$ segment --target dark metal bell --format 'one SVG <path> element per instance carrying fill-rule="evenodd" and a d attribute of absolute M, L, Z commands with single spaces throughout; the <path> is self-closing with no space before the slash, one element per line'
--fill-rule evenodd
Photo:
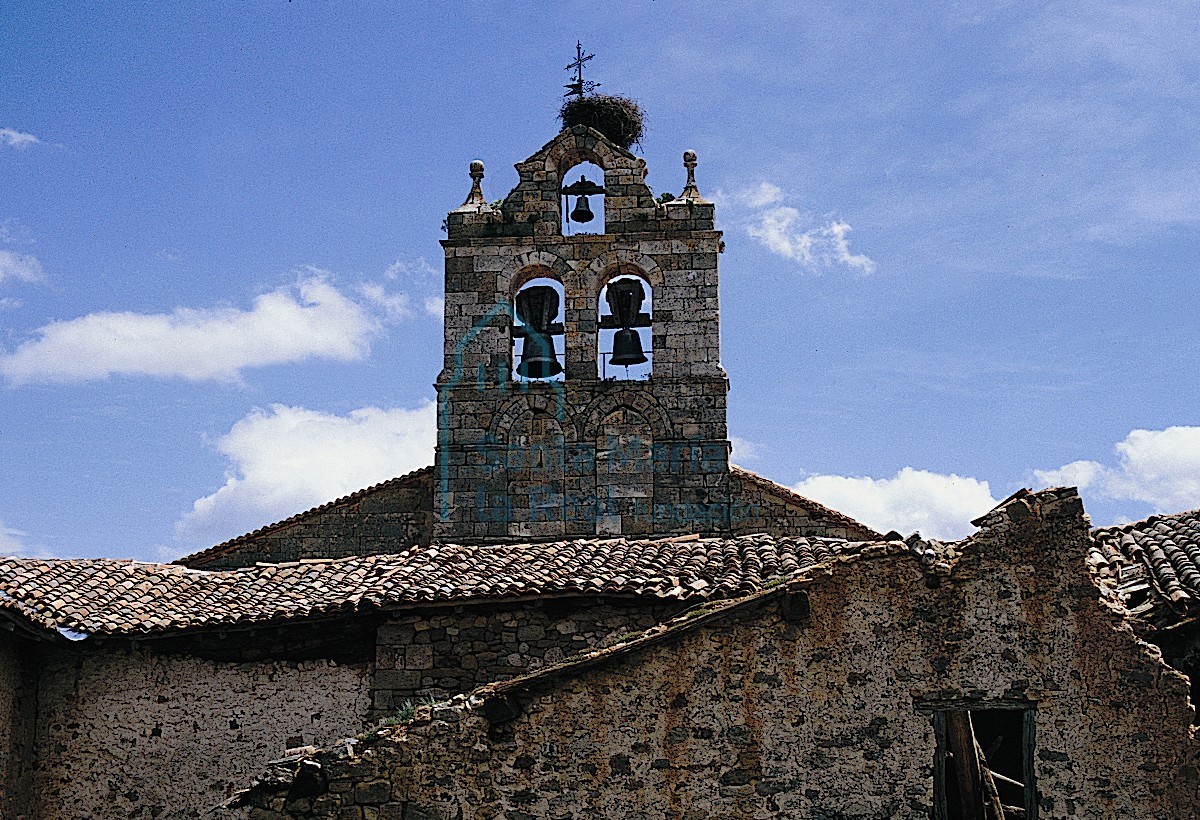
<path fill-rule="evenodd" d="M 577 197 L 575 206 L 570 215 L 570 219 L 579 223 L 585 223 L 594 220 L 594 215 L 589 206 L 586 195 Z"/>
<path fill-rule="evenodd" d="M 555 355 L 552 336 L 529 328 L 525 333 L 521 356 L 521 361 L 517 368 L 518 374 L 523 377 L 533 379 L 541 379 L 550 377 L 561 372 L 562 368 Z"/>
<path fill-rule="evenodd" d="M 610 360 L 611 365 L 627 366 L 639 364 L 649 361 L 643 352 L 640 335 L 635 329 L 625 328 L 617 331 L 614 336 L 613 354 Z"/>

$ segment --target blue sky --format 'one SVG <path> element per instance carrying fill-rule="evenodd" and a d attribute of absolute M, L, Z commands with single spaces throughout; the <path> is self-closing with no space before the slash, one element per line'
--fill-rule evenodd
<path fill-rule="evenodd" d="M 685 2 L 344 4 L 302 0 L 235 4 L 20 3 L 0 10 L 0 350 L 0 553 L 169 559 L 432 461 L 432 384 L 440 364 L 440 220 L 467 195 L 469 160 L 485 160 L 487 198 L 500 198 L 516 181 L 512 166 L 550 139 L 576 38 L 595 54 L 589 76 L 642 102 L 651 119 L 642 147 L 655 191 L 680 191 L 683 149 L 697 150 L 700 190 L 715 200 L 728 249 L 722 258 L 723 360 L 730 377 L 735 461 L 884 528 L 948 537 L 971 531 L 966 521 L 1020 486 L 1077 483 L 1098 525 L 1200 506 L 1196 273 L 1200 263 L 1200 14 L 1193 3 L 706 4 Z"/>

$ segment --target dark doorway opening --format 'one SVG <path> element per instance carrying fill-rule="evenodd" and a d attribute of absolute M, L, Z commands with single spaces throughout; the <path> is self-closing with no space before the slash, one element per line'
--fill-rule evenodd
<path fill-rule="evenodd" d="M 934 724 L 937 743 L 935 762 L 934 817 L 939 820 L 1023 820 L 1036 817 L 1036 787 L 1034 781 L 1034 720 L 1031 708 L 942 709 L 934 713 Z"/>

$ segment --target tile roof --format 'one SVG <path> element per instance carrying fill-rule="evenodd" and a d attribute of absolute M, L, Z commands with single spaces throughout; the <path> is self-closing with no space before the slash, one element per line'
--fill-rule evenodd
<path fill-rule="evenodd" d="M 1093 529 L 1089 560 L 1093 575 L 1105 593 L 1135 616 L 1162 626 L 1178 620 L 1183 615 L 1200 611 L 1200 509 L 1167 516 L 1153 516 L 1137 523 Z"/>
<path fill-rule="evenodd" d="M 39 627 L 75 638 L 91 635 L 150 635 L 194 628 L 238 625 L 398 607 L 423 602 L 444 602 L 560 594 L 604 594 L 687 600 L 726 598 L 755 592 L 772 578 L 785 577 L 833 559 L 863 552 L 871 543 L 812 538 L 777 539 L 763 534 L 724 539 L 692 536 L 643 540 L 595 539 L 538 544 L 416 547 L 401 553 L 275 564 L 213 572 L 177 566 L 102 559 L 62 560 L 0 558 L 0 611 L 15 614 Z"/>

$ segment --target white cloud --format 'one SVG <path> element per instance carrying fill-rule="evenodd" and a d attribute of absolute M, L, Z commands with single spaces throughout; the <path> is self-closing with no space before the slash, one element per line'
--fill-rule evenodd
<path fill-rule="evenodd" d="M 294 288 L 286 287 L 258 296 L 249 311 L 235 308 L 177 309 L 168 314 L 140 314 L 129 312 L 102 312 L 48 324 L 36 330 L 37 337 L 22 344 L 12 353 L 0 354 L 0 371 L 11 383 L 88 381 L 118 375 L 140 375 L 196 381 L 237 381 L 245 368 L 296 362 L 313 358 L 357 360 L 369 351 L 368 338 L 379 327 L 375 317 L 320 276 L 310 276 Z"/>
<path fill-rule="evenodd" d="M 412 316 L 411 298 L 408 294 L 400 292 L 394 293 L 388 292 L 380 283 L 365 283 L 359 286 L 360 293 L 373 305 L 382 311 L 386 318 L 393 321 L 408 318 Z"/>
<path fill-rule="evenodd" d="M 52 557 L 42 548 L 33 546 L 28 543 L 28 533 L 5 526 L 4 522 L 0 519 L 0 555 L 19 557 L 45 558 Z"/>
<path fill-rule="evenodd" d="M 445 307 L 444 298 L 440 297 L 426 297 L 423 301 L 423 306 L 425 313 L 432 317 L 441 318 L 444 314 Z"/>
<path fill-rule="evenodd" d="M 851 477 L 831 475 L 816 475 L 808 477 L 793 488 L 798 493 L 842 512 L 881 532 L 895 530 L 904 533 L 919 531 L 926 537 L 948 539 L 964 537 L 974 531 L 970 521 L 992 509 L 998 502 L 993 497 L 987 482 L 952 474 L 947 475 L 905 467 L 892 478 Z"/>
<path fill-rule="evenodd" d="M 730 193 L 718 192 L 715 197 L 730 207 L 733 219 L 750 237 L 759 241 L 775 254 L 796 262 L 811 272 L 837 267 L 844 267 L 861 275 L 874 273 L 877 264 L 865 254 L 851 252 L 847 236 L 852 226 L 841 219 L 831 219 L 824 224 L 795 207 L 784 204 L 785 194 L 780 187 L 768 182 L 761 182 L 755 186 Z"/>
<path fill-rule="evenodd" d="M 760 454 L 760 449 L 758 445 L 752 441 L 736 435 L 730 435 L 731 451 L 730 456 L 731 460 L 743 460 L 749 462 L 756 460 Z"/>
<path fill-rule="evenodd" d="M 1093 461 L 1076 461 L 1054 470 L 1037 470 L 1034 474 L 1038 481 L 1051 485 L 1071 484 L 1111 499 L 1140 501 L 1149 504 L 1159 513 L 1170 513 L 1200 507 L 1200 426 L 1173 426 L 1160 430 L 1133 429 L 1123 441 L 1116 444 L 1117 465 L 1109 466 Z"/>
<path fill-rule="evenodd" d="M 32 134 L 20 132 L 14 129 L 8 128 L 0 128 L 0 143 L 14 148 L 21 149 L 40 143 L 39 138 Z"/>
<path fill-rule="evenodd" d="M 20 254 L 6 250 L 0 250 L 0 282 L 11 279 L 28 282 L 36 282 L 43 280 L 44 272 L 38 259 L 32 255 Z"/>
<path fill-rule="evenodd" d="M 190 545 L 215 543 L 390 478 L 432 463 L 436 434 L 436 407 L 431 401 L 415 409 L 366 407 L 341 416 L 303 408 L 275 405 L 268 410 L 257 409 L 239 421 L 216 442 L 216 449 L 230 461 L 225 484 L 213 494 L 200 498 L 175 526 L 178 540 Z"/>
<path fill-rule="evenodd" d="M 404 279 L 413 282 L 423 282 L 437 279 L 438 273 L 424 256 L 411 260 L 398 259 L 389 266 L 384 274 L 387 279 L 392 280 Z"/>

